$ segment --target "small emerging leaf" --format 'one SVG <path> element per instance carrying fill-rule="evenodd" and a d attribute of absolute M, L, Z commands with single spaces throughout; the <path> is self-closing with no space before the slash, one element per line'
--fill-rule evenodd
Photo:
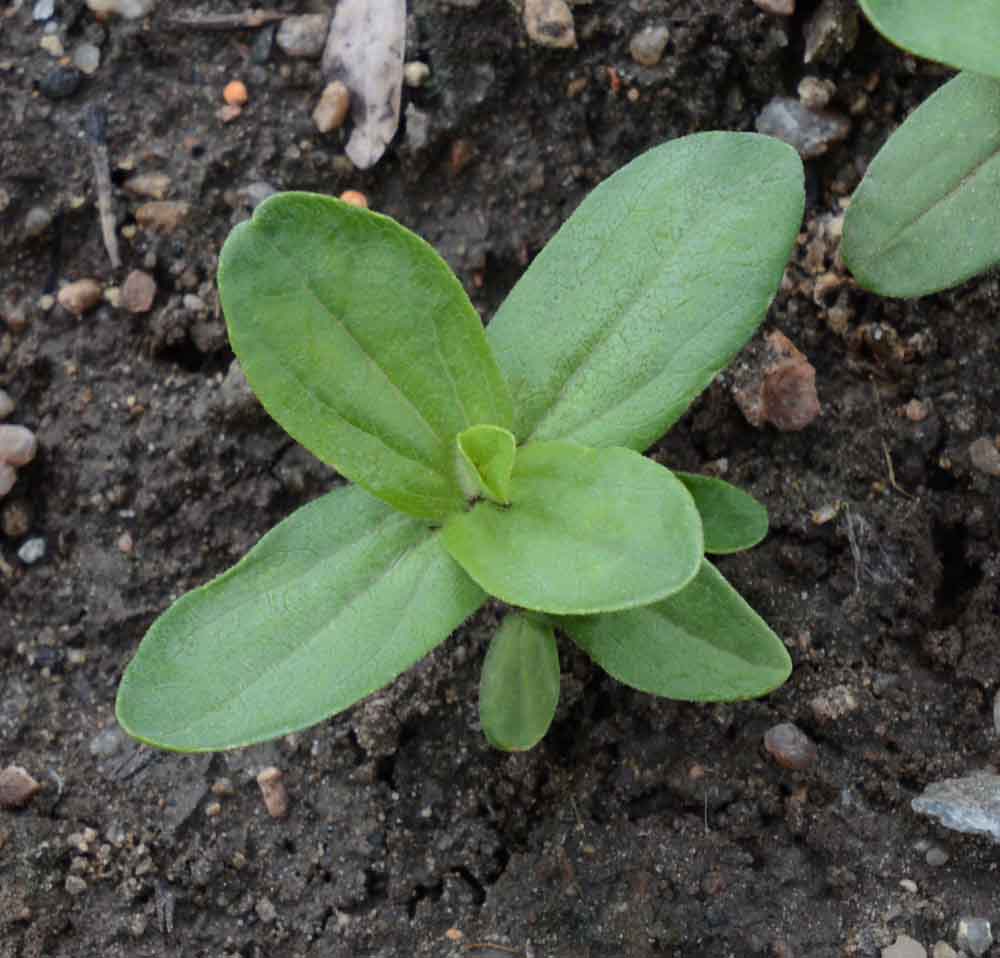
<path fill-rule="evenodd" d="M 299 510 L 268 533 L 235 567 L 205 586 L 183 596 L 153 624 L 121 681 L 116 708 L 119 722 L 130 735 L 157 747 L 185 751 L 219 750 L 264 741 L 319 722 L 382 687 L 440 643 L 486 599 L 484 594 L 439 545 L 439 537 L 423 524 L 399 514 L 355 486 L 343 486 Z"/>
<path fill-rule="evenodd" d="M 727 554 L 751 548 L 766 536 L 768 529 L 768 516 L 765 507 L 748 494 L 721 479 L 682 472 L 674 471 L 674 475 L 684 484 L 693 498 L 701 519 L 704 538 L 704 551 L 709 554 Z"/>
<path fill-rule="evenodd" d="M 908 117 L 877 154 L 855 193 L 845 218 L 842 255 L 858 282 L 866 288 L 886 296 L 912 298 L 955 286 L 1000 260 L 1000 81 L 964 72 L 941 87 Z"/>
<path fill-rule="evenodd" d="M 745 342 L 761 321 L 777 289 L 803 217 L 803 164 L 791 146 L 757 134 L 712 132 L 679 138 L 646 152 L 603 182 L 587 197 L 530 265 L 489 325 L 487 334 L 509 385 L 518 399 L 515 432 L 521 445 L 534 440 L 569 439 L 588 446 L 625 446 L 641 451 L 659 439 Z"/>
<path fill-rule="evenodd" d="M 558 703 L 560 687 L 560 672 L 557 648 L 552 626 L 513 612 L 506 617 L 490 643 L 483 667 L 480 687 L 479 710 L 483 732 L 493 746 L 508 751 L 521 751 L 530 749 L 544 737 L 550 725 Z"/>
<path fill-rule="evenodd" d="M 704 560 L 697 576 L 684 590 L 654 605 L 606 615 L 560 619 L 559 626 L 610 675 L 631 687 L 668 698 L 690 701 L 729 701 L 763 696 L 785 682 L 791 671 L 791 660 L 782 642 L 712 565 Z"/>
<path fill-rule="evenodd" d="M 486 591 L 513 605 L 550 613 L 591 613 L 648 604 L 683 588 L 697 572 L 703 549 L 701 523 L 691 496 L 669 470 L 633 451 L 619 448 L 588 449 L 567 441 L 530 444 L 518 450 L 511 482 L 511 505 L 505 508 L 484 500 L 469 511 L 449 516 L 443 527 L 444 544 L 451 554 Z"/>
<path fill-rule="evenodd" d="M 469 497 L 482 495 L 502 505 L 509 502 L 511 474 L 516 456 L 516 441 L 511 431 L 496 426 L 478 425 L 464 431 L 457 438 L 458 451 L 464 465 L 463 475 L 468 477 L 469 488 L 466 494 L 473 493 Z"/>
<path fill-rule="evenodd" d="M 918 56 L 950 65 L 957 68 L 1000 78 L 1000 8 L 996 0 L 860 0 L 860 5 L 876 29 L 896 45 Z"/>
<path fill-rule="evenodd" d="M 512 418 L 510 396 L 486 341 L 480 319 L 455 275 L 427 243 L 390 219 L 328 197 L 303 193 L 286 193 L 273 196 L 258 207 L 251 220 L 235 227 L 221 250 L 219 286 L 231 342 L 253 390 L 267 410 L 295 440 L 373 494 L 409 515 L 436 520 L 466 505 L 454 468 L 454 436 L 468 427 L 486 422 L 509 428 Z"/>

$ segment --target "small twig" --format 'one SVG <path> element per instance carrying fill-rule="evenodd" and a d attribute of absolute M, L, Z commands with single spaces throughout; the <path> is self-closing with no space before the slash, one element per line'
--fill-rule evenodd
<path fill-rule="evenodd" d="M 114 218 L 111 202 L 111 186 L 110 171 L 106 137 L 106 112 L 98 107 L 92 107 L 86 111 L 84 118 L 84 128 L 94 170 L 98 210 L 104 244 L 113 268 L 118 269 L 121 264 Z"/>
<path fill-rule="evenodd" d="M 520 953 L 517 949 L 501 944 L 486 942 L 470 942 L 465 945 L 465 951 L 485 950 L 489 949 L 504 952 L 514 955 L 519 955 Z"/>
<path fill-rule="evenodd" d="M 202 15 L 194 13 L 174 16 L 167 19 L 167 25 L 174 28 L 219 31 L 257 28 L 283 19 L 291 14 L 275 10 L 256 9 L 239 13 L 227 14 L 223 13 Z"/>

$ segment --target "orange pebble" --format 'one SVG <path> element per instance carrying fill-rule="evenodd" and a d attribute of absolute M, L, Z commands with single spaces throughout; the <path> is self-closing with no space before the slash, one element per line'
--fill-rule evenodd
<path fill-rule="evenodd" d="M 249 96 L 246 85 L 241 81 L 237 80 L 233 80 L 226 85 L 223 92 L 223 96 L 226 103 L 232 106 L 243 106 L 248 102 Z"/>
<path fill-rule="evenodd" d="M 369 205 L 367 198 L 364 194 L 356 190 L 346 190 L 339 197 L 342 201 L 350 205 L 367 209 Z"/>

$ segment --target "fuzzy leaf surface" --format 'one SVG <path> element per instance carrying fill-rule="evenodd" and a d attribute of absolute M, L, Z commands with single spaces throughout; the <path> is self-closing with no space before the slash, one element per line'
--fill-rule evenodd
<path fill-rule="evenodd" d="M 513 605 L 544 612 L 586 614 L 648 604 L 679 590 L 696 574 L 703 551 L 701 521 L 690 494 L 669 470 L 633 451 L 622 448 L 589 449 L 569 442 L 533 443 L 518 450 L 511 481 L 511 503 L 506 508 L 483 500 L 468 511 L 450 516 L 443 526 L 443 542 L 453 557 L 486 591 Z"/>
<path fill-rule="evenodd" d="M 159 747 L 183 751 L 205 751 L 232 748 L 270 739 L 314 724 L 346 708 L 386 684 L 445 639 L 486 597 L 441 547 L 438 536 L 423 524 L 396 512 L 355 486 L 344 486 L 301 508 L 273 529 L 230 571 L 179 599 L 153 624 L 121 681 L 116 708 L 119 722 L 130 735 Z"/>
<path fill-rule="evenodd" d="M 675 471 L 674 475 L 682 482 L 692 496 L 701 518 L 704 538 L 704 551 L 709 554 L 727 554 L 751 548 L 766 536 L 768 529 L 768 517 L 766 508 L 745 492 L 722 479 Z"/>
<path fill-rule="evenodd" d="M 479 317 L 452 271 L 427 243 L 387 217 L 315 194 L 287 193 L 270 198 L 258 207 L 252 219 L 235 227 L 221 250 L 219 286 L 231 342 L 251 386 L 269 413 L 303 446 L 375 495 L 410 515 L 436 520 L 465 504 L 455 471 L 454 436 L 480 422 L 510 427 L 512 416 L 509 393 L 489 349 Z"/>
<path fill-rule="evenodd" d="M 876 155 L 854 195 L 845 218 L 842 255 L 859 284 L 884 296 L 912 298 L 954 286 L 1000 261 L 1000 81 L 964 72 L 942 86 L 907 118 Z"/>
<path fill-rule="evenodd" d="M 646 152 L 603 182 L 586 198 L 531 264 L 489 325 L 487 335 L 518 404 L 514 431 L 521 445 L 531 440 L 571 439 L 587 446 L 624 446 L 642 451 L 660 437 L 746 341 L 761 321 L 777 289 L 802 219 L 804 199 L 802 162 L 792 148 L 772 138 L 747 133 L 703 133 L 677 139 Z"/>
<path fill-rule="evenodd" d="M 560 693 L 560 667 L 554 632 L 550 625 L 517 613 L 507 615 L 489 645 L 482 670 L 479 697 L 479 711 L 483 732 L 493 746 L 508 751 L 521 751 L 530 749 L 545 736 L 555 713 Z"/>
<path fill-rule="evenodd" d="M 875 28 L 895 45 L 923 58 L 934 60 L 961 69 L 1000 78 L 1000 8 L 995 0 L 880 0 L 860 0 L 860 5 Z"/>
<path fill-rule="evenodd" d="M 475 495 L 484 495 L 498 503 L 506 505 L 509 501 L 511 476 L 516 454 L 516 443 L 512 432 L 495 426 L 479 425 L 466 430 L 457 437 L 458 452 L 467 468 L 464 473 L 469 477 L 470 490 L 474 487 Z"/>
<path fill-rule="evenodd" d="M 728 701 L 759 697 L 779 687 L 789 676 L 792 663 L 782 642 L 712 565 L 703 559 L 698 575 L 685 589 L 660 602 L 640 608 L 605 615 L 559 619 L 558 625 L 609 674 L 630 687 L 668 698 L 690 701 Z"/>

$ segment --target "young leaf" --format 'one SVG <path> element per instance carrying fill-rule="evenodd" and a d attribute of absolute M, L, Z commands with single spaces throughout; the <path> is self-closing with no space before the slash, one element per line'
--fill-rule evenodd
<path fill-rule="evenodd" d="M 842 254 L 858 283 L 884 296 L 911 298 L 954 286 L 1000 260 L 1000 81 L 963 72 L 944 85 L 909 116 L 876 155 L 855 194 L 845 217 Z"/>
<path fill-rule="evenodd" d="M 511 505 L 505 508 L 484 500 L 469 511 L 449 516 L 443 527 L 443 543 L 454 558 L 485 590 L 511 604 L 543 612 L 589 614 L 651 603 L 683 588 L 697 572 L 703 551 L 701 523 L 691 496 L 670 471 L 635 452 L 624 448 L 588 449 L 569 442 L 534 443 L 518 450 L 511 481 Z"/>
<path fill-rule="evenodd" d="M 1000 78 L 1000 8 L 995 0 L 880 0 L 860 0 L 861 7 L 876 29 L 894 44 L 918 56 L 950 65 L 957 68 Z"/>
<path fill-rule="evenodd" d="M 428 244 L 390 219 L 324 196 L 285 192 L 262 203 L 251 220 L 234 228 L 222 250 L 219 271 L 220 293 L 231 340 L 251 387 L 270 414 L 301 444 L 373 494 L 410 515 L 437 520 L 466 504 L 455 471 L 454 436 L 470 426 L 487 422 L 509 428 L 512 417 L 509 393 L 486 341 L 479 317 L 450 269 Z"/>
<path fill-rule="evenodd" d="M 484 594 L 439 545 L 439 536 L 421 523 L 396 513 L 355 486 L 344 486 L 300 509 L 270 532 L 233 568 L 209 584 L 182 597 L 153 624 L 121 681 L 116 708 L 119 722 L 130 735 L 161 748 L 190 751 L 227 749 L 266 740 L 319 722 L 388 683 L 442 641 L 486 599 Z"/>
<path fill-rule="evenodd" d="M 762 319 L 777 288 L 801 222 L 804 202 L 802 163 L 792 148 L 774 139 L 746 133 L 702 133 L 675 140 L 648 151 L 603 182 L 583 202 L 532 263 L 491 322 L 487 334 L 518 403 L 515 433 L 522 444 L 530 440 L 569 439 L 590 446 L 625 446 L 641 451 L 661 436 L 746 341 Z"/>
<path fill-rule="evenodd" d="M 462 475 L 468 478 L 466 494 L 474 496 L 484 495 L 495 502 L 506 505 L 509 501 L 510 480 L 516 453 L 516 443 L 512 432 L 495 426 L 481 425 L 472 427 L 459 435 L 456 440 L 463 467 Z"/>
<path fill-rule="evenodd" d="M 606 671 L 620 681 L 639 690 L 674 699 L 693 701 L 726 701 L 758 697 L 780 686 L 789 676 L 792 663 L 782 642 L 712 565 L 703 559 L 698 575 L 685 589 L 655 604 L 636 609 L 606 615 L 560 619 L 558 625 Z"/>
<path fill-rule="evenodd" d="M 513 612 L 506 617 L 490 643 L 483 667 L 480 686 L 479 709 L 483 732 L 493 746 L 508 751 L 530 750 L 546 734 L 556 710 L 560 689 L 560 667 L 555 639 L 552 626 Z"/>
<path fill-rule="evenodd" d="M 768 517 L 766 509 L 751 496 L 734 486 L 720 479 L 682 472 L 674 471 L 674 475 L 682 482 L 693 498 L 701 519 L 704 538 L 704 552 L 711 554 L 727 554 L 751 548 L 766 536 L 768 529 Z"/>

